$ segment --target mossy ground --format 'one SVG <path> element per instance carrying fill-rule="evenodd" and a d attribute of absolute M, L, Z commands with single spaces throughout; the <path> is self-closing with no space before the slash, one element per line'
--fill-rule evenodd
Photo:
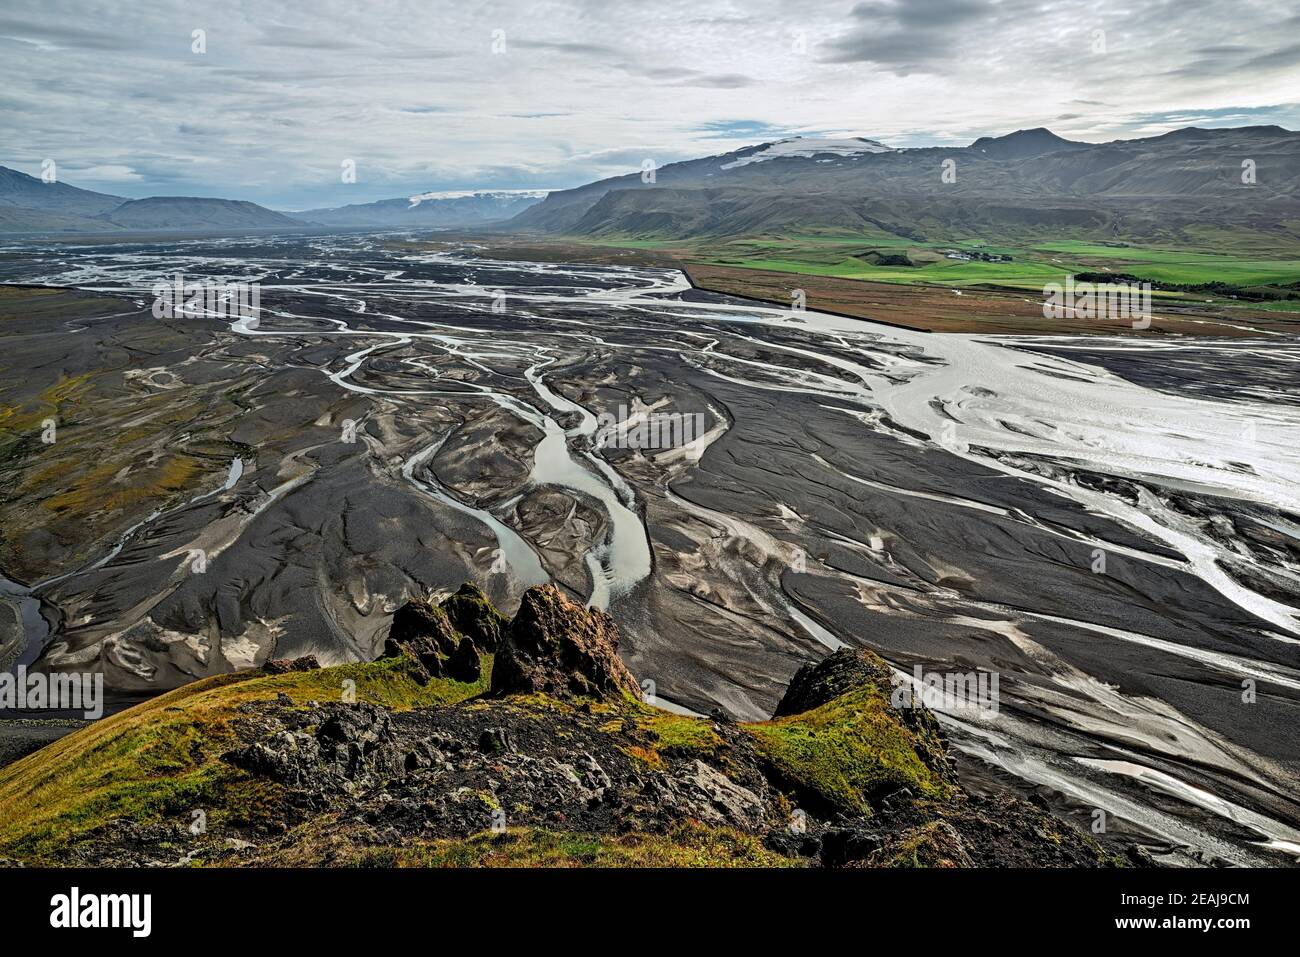
<path fill-rule="evenodd" d="M 635 833 L 616 835 L 515 827 L 498 833 L 486 831 L 464 839 L 416 840 L 397 846 L 369 846 L 358 841 L 355 833 L 316 823 L 294 834 L 286 850 L 261 854 L 254 863 L 276 866 L 317 866 L 321 864 L 354 867 L 539 867 L 562 868 L 593 867 L 806 867 L 806 862 L 784 856 L 764 848 L 760 839 L 730 828 L 705 826 L 690 821 L 664 834 Z"/>
<path fill-rule="evenodd" d="M 0 771 L 0 855 L 33 862 L 66 862 L 69 850 L 115 819 L 146 823 L 203 809 L 211 822 L 255 823 L 275 811 L 282 795 L 278 786 L 221 762 L 220 755 L 237 743 L 233 726 L 242 703 L 286 695 L 300 706 L 311 700 L 338 701 L 354 681 L 356 698 L 400 711 L 453 703 L 484 692 L 490 679 L 491 658 L 484 657 L 483 677 L 473 685 L 441 679 L 418 685 L 408 658 L 275 675 L 250 670 L 201 680 L 104 719 L 59 740 Z"/>
<path fill-rule="evenodd" d="M 506 727 L 537 727 L 561 741 L 581 732 L 611 736 L 610 747 L 657 771 L 699 758 L 718 768 L 767 766 L 787 798 L 804 806 L 870 816 L 879 797 L 905 787 L 922 800 L 946 801 L 956 789 L 944 775 L 942 745 L 930 724 L 908 720 L 888 705 L 888 689 L 870 681 L 812 710 L 774 720 L 720 728 L 713 719 L 672 714 L 626 696 L 565 701 L 541 694 L 488 697 L 493 657 L 483 656 L 483 676 L 473 684 L 436 678 L 421 686 L 416 661 L 404 656 L 369 663 L 274 675 L 253 671 L 207 678 L 105 719 L 0 770 L 0 855 L 33 864 L 67 864 L 84 848 L 91 860 L 113 823 L 174 825 L 202 808 L 211 827 L 271 833 L 292 829 L 248 857 L 214 859 L 222 863 L 370 866 L 776 866 L 792 862 L 766 849 L 758 835 L 689 820 L 664 831 L 652 827 L 621 834 L 573 824 L 570 831 L 539 822 L 498 834 L 487 832 L 458 837 L 407 836 L 396 843 L 355 822 L 342 824 L 327 813 L 307 820 L 284 815 L 290 793 L 269 777 L 250 775 L 220 757 L 241 744 L 242 705 L 287 696 L 294 706 L 339 700 L 353 682 L 357 698 L 401 712 L 456 705 L 459 712 L 498 711 Z M 486 810 L 499 798 L 478 790 Z"/>
<path fill-rule="evenodd" d="M 650 767 L 663 767 L 663 756 L 691 756 L 706 759 L 715 756 L 724 745 L 724 740 L 715 732 L 713 720 L 680 715 L 639 703 L 627 702 L 615 712 L 616 716 L 602 726 L 602 730 L 614 734 L 625 733 L 631 724 L 645 741 L 624 747 L 625 752 Z"/>
<path fill-rule="evenodd" d="M 808 712 L 744 726 L 754 737 L 760 751 L 783 778 L 802 791 L 834 808 L 871 815 L 871 797 L 907 787 L 920 796 L 943 798 L 953 791 L 922 756 L 935 745 L 904 724 L 888 706 L 889 691 L 869 683 Z"/>

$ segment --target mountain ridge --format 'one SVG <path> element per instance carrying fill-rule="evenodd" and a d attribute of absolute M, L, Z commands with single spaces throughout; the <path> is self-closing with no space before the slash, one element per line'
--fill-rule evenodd
<path fill-rule="evenodd" d="M 95 233 L 123 230 L 216 230 L 250 228 L 300 227 L 308 223 L 248 201 L 216 198 L 160 196 L 132 199 L 86 190 L 59 181 L 49 182 L 0 165 L 0 233 L 50 232 Z"/>
<path fill-rule="evenodd" d="M 1300 210 L 1300 133 L 1265 126 L 1206 130 L 1188 129 L 1151 138 L 1096 144 L 1068 141 L 1044 128 L 1021 130 L 998 137 L 981 137 L 966 147 L 923 147 L 829 157 L 782 156 L 759 163 L 734 163 L 770 144 L 664 166 L 651 179 L 632 173 L 557 192 L 498 228 L 504 231 L 647 238 L 735 237 L 768 233 L 849 230 L 859 223 L 914 218 L 934 224 L 929 230 L 910 226 L 890 231 L 906 238 L 952 239 L 981 220 L 973 211 L 982 206 L 990 219 L 1048 229 L 1091 222 L 1094 236 L 1102 239 L 1118 223 L 1143 222 L 1142 235 L 1152 232 L 1149 224 L 1168 216 L 1171 230 L 1194 226 L 1203 212 L 1210 223 L 1254 228 L 1262 211 L 1281 223 L 1276 204 Z M 1244 181 L 1244 160 L 1251 160 L 1257 180 Z M 975 235 L 997 238 L 1000 233 L 976 231 Z"/>

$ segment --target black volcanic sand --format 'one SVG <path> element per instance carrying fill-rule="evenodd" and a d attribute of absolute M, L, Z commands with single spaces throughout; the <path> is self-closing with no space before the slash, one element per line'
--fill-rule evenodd
<path fill-rule="evenodd" d="M 768 716 L 795 669 L 840 642 L 872 648 L 901 669 L 992 670 L 1001 674 L 1000 715 L 986 723 L 955 713 L 944 720 L 971 780 L 1039 789 L 1084 820 L 1099 807 L 1160 854 L 1182 861 L 1286 862 L 1261 843 L 1300 837 L 1299 647 L 1190 572 L 1173 549 L 1034 481 L 1033 473 L 1067 466 L 1007 458 L 1019 476 L 954 455 L 847 394 L 861 384 L 837 359 L 890 375 L 895 360 L 929 361 L 912 345 L 725 320 L 727 298 L 679 288 L 669 272 L 646 269 L 489 262 L 387 249 L 378 240 L 302 239 L 40 249 L 27 260 L 0 260 L 0 278 L 122 288 L 65 296 L 62 308 L 95 311 L 94 321 L 4 314 L 3 349 L 7 406 L 21 407 L 68 375 L 95 373 L 67 409 L 69 423 L 53 448 L 29 442 L 2 460 L 6 489 L 0 569 L 35 590 L 58 619 L 40 662 L 55 669 L 101 669 L 116 689 L 164 689 L 204 675 L 312 652 L 325 664 L 375 655 L 393 609 L 410 595 L 477 579 L 509 613 L 527 581 L 483 516 L 521 535 L 550 577 L 584 597 L 615 525 L 604 503 L 588 491 L 530 480 L 544 415 L 568 430 L 572 459 L 600 480 L 579 413 L 547 404 L 528 374 L 593 415 L 639 405 L 703 416 L 708 434 L 695 455 L 608 448 L 596 452 L 626 483 L 652 553 L 652 571 L 614 596 L 628 667 L 668 702 L 751 720 Z M 261 278 L 263 318 L 251 335 L 215 318 L 154 320 L 146 287 L 181 267 L 193 278 Z M 1289 562 L 1294 546 L 1265 540 L 1270 517 L 1232 502 L 1078 471 L 1070 476 L 1124 497 L 1149 492 L 1237 527 L 1259 561 Z M 99 485 L 145 492 L 98 498 L 74 483 L 102 459 L 115 467 Z M 1168 368 L 1126 354 L 1121 375 L 1160 388 Z M 1274 567 L 1260 572 L 1259 592 L 1295 606 L 1300 599 Z M 1235 824 L 1204 807 L 1218 796 L 1257 818 Z M 1242 704 L 1242 667 L 1262 666 L 1256 703 Z M 160 482 L 151 470 L 171 455 L 199 463 Z M 1108 549 L 1105 574 L 1091 570 L 1098 544 Z M 207 555 L 204 572 L 191 570 L 192 549 Z M 613 290 L 657 290 L 631 302 Z M 225 489 L 235 457 L 244 472 Z M 696 304 L 664 310 L 655 300 Z"/>

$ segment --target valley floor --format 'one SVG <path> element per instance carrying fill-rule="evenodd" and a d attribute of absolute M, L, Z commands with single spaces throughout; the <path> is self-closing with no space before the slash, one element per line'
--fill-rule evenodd
<path fill-rule="evenodd" d="M 1110 836 L 1140 842 L 1163 861 L 1286 863 L 1300 853 L 1300 750 L 1292 732 L 1300 715 L 1300 504 L 1294 479 L 1300 467 L 1300 349 L 1290 337 L 1259 338 L 941 335 L 701 291 L 670 267 L 489 258 L 479 247 L 432 248 L 387 237 L 343 236 L 35 248 L 0 257 L 0 279 L 77 289 L 7 289 L 0 301 L 0 444 L 4 662 L 102 673 L 114 690 L 152 692 L 302 654 L 329 666 L 376 658 L 394 612 L 409 596 L 477 580 L 509 612 L 528 586 L 547 580 L 619 617 L 627 666 L 670 707 L 752 721 L 768 718 L 796 669 L 842 645 L 875 650 L 899 672 L 999 674 L 997 715 L 937 709 L 965 780 L 1040 793 L 1085 829 L 1104 810 Z M 259 316 L 153 317 L 151 284 L 180 271 L 206 281 L 254 280 L 262 284 Z M 666 448 L 631 447 L 619 437 L 652 412 L 688 415 L 700 431 Z"/>
<path fill-rule="evenodd" d="M 1116 269 L 1145 275 L 1152 262 L 1126 260 L 1126 250 L 1084 247 L 1088 254 L 1062 260 L 1042 251 L 1031 276 L 1011 264 L 954 262 L 929 252 L 939 263 L 920 267 L 868 265 L 853 257 L 865 251 L 894 248 L 865 240 L 696 243 L 554 239 L 526 236 L 490 237 L 466 237 L 483 257 L 537 261 L 674 267 L 682 269 L 698 289 L 750 298 L 789 308 L 798 290 L 802 291 L 807 308 L 934 332 L 1024 335 L 1081 335 L 1118 334 L 1145 337 L 1175 336 L 1245 338 L 1300 335 L 1300 299 L 1250 302 L 1218 294 L 1154 293 L 1151 328 L 1135 329 L 1130 321 L 1065 314 L 1059 318 L 1044 317 L 1042 285 L 1062 281 L 1070 271 Z M 1222 276 L 1261 277 L 1278 284 L 1273 294 L 1286 295 L 1286 284 L 1300 284 L 1300 260 L 1274 261 L 1188 252 L 1192 265 L 1178 272 L 1176 255 L 1166 254 L 1175 266 L 1142 249 L 1127 253 L 1154 258 L 1154 276 L 1167 276 L 1183 281 L 1210 282 Z"/>

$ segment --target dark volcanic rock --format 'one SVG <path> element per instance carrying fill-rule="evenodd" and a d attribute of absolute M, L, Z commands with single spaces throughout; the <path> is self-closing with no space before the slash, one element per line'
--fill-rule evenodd
<path fill-rule="evenodd" d="M 383 651 L 383 657 L 394 657 L 406 653 L 422 666 L 426 679 L 448 676 L 446 661 L 455 655 L 462 641 L 461 637 L 442 608 L 425 599 L 413 599 L 396 610 Z"/>
<path fill-rule="evenodd" d="M 585 609 L 568 598 L 553 585 L 530 588 L 523 597 L 518 613 L 506 632 L 494 664 L 491 689 L 493 695 L 543 692 L 559 697 L 582 695 L 604 698 L 624 693 L 639 700 L 640 690 L 634 678 L 617 656 L 619 633 L 612 617 L 600 611 Z"/>
<path fill-rule="evenodd" d="M 814 664 L 805 664 L 795 674 L 774 713 L 774 718 L 806 712 L 827 703 L 849 691 L 868 683 L 873 683 L 884 691 L 892 686 L 892 672 L 883 660 L 869 651 L 843 648 Z"/>
<path fill-rule="evenodd" d="M 476 841 L 486 831 L 518 835 L 531 831 L 569 832 L 612 843 L 627 835 L 670 835 L 682 828 L 723 830 L 725 844 L 741 834 L 807 864 L 837 867 L 1095 866 L 1111 862 L 1095 842 L 1029 801 L 969 796 L 952 776 L 934 718 L 926 708 L 889 706 L 890 671 L 870 652 L 842 651 L 800 671 L 781 706 L 788 716 L 769 722 L 737 723 L 673 714 L 641 703 L 634 678 L 617 657 L 619 634 L 610 616 L 583 608 L 552 585 L 527 590 L 516 618 L 501 632 L 489 695 L 461 687 L 464 699 L 394 711 L 374 703 L 299 703 L 266 680 L 269 696 L 231 702 L 237 747 L 222 747 L 221 760 L 279 787 L 252 790 L 272 797 L 247 808 L 232 794 L 223 831 L 186 838 L 187 821 L 115 821 L 91 837 L 76 859 L 88 864 L 294 863 L 399 860 L 405 848 L 432 848 L 429 842 Z M 470 680 L 480 672 L 476 640 L 457 631 L 444 609 L 427 601 L 413 601 L 396 615 L 386 651 L 420 660 L 426 674 Z M 873 746 L 893 755 L 910 746 L 933 773 L 908 776 L 910 787 L 863 772 L 874 760 Z M 299 663 L 276 662 L 285 671 Z"/>
<path fill-rule="evenodd" d="M 499 613 L 480 589 L 472 583 L 465 582 L 456 593 L 441 602 L 440 606 L 457 632 L 470 639 L 480 652 L 495 652 L 509 623 L 509 619 Z"/>
<path fill-rule="evenodd" d="M 268 659 L 263 666 L 263 670 L 271 674 L 278 674 L 316 670 L 321 667 L 316 657 L 310 654 L 293 659 L 284 658 L 280 659 Z"/>
<path fill-rule="evenodd" d="M 245 770 L 263 775 L 314 797 L 373 786 L 402 764 L 404 756 L 396 746 L 389 711 L 376 705 L 362 702 L 352 705 L 330 704 L 305 712 L 286 712 L 277 705 L 273 713 L 272 733 L 224 756 L 231 763 Z"/>
<path fill-rule="evenodd" d="M 479 652 L 471 638 L 463 637 L 456 649 L 444 664 L 444 673 L 448 677 L 461 682 L 472 683 L 478 681 L 482 674 L 482 667 Z"/>

